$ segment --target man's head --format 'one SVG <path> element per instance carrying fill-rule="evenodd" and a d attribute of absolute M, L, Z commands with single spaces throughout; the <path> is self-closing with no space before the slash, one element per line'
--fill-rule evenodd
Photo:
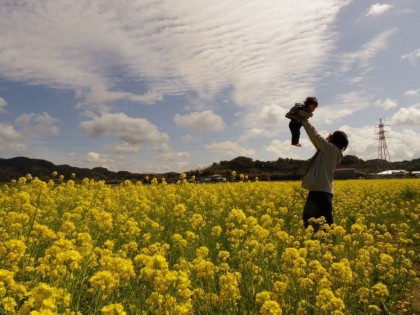
<path fill-rule="evenodd" d="M 341 151 L 345 151 L 349 143 L 347 135 L 342 131 L 335 131 L 334 133 L 329 135 L 327 138 L 328 141 L 336 145 Z"/>

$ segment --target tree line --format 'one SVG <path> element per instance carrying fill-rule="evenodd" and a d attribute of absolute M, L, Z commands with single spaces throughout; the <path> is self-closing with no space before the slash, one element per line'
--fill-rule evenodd
<path fill-rule="evenodd" d="M 51 179 L 51 173 L 56 172 L 68 179 L 72 174 L 76 174 L 76 179 L 91 178 L 97 180 L 104 180 L 108 182 L 117 182 L 125 180 L 143 181 L 147 182 L 151 178 L 165 178 L 167 182 L 173 182 L 179 179 L 180 173 L 172 172 L 157 174 L 142 174 L 125 171 L 114 172 L 102 167 L 96 167 L 91 169 L 85 168 L 80 168 L 67 165 L 56 165 L 49 161 L 24 157 L 16 157 L 8 159 L 0 159 L 0 182 L 9 182 L 13 179 L 17 179 L 30 174 L 43 180 Z M 285 158 L 279 158 L 274 161 L 266 161 L 254 160 L 248 157 L 240 156 L 231 160 L 216 162 L 205 168 L 192 170 L 185 172 L 188 178 L 195 177 L 197 181 L 201 178 L 217 174 L 227 177 L 231 176 L 233 170 L 239 175 L 244 174 L 253 181 L 257 176 L 259 180 L 293 180 L 302 178 L 305 171 L 308 160 L 301 160 Z M 363 173 L 375 173 L 384 169 L 403 169 L 409 171 L 420 170 L 420 158 L 409 161 L 393 162 L 389 162 L 378 160 L 371 160 L 365 161 L 353 155 L 345 155 L 338 168 L 354 168 Z"/>

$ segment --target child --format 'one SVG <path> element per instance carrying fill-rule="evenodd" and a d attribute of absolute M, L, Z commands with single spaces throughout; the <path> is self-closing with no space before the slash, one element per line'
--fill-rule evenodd
<path fill-rule="evenodd" d="M 308 118 L 313 116 L 312 112 L 314 112 L 318 105 L 318 102 L 316 97 L 311 96 L 306 98 L 304 104 L 298 103 L 295 104 L 286 115 L 287 118 L 291 119 L 289 126 L 290 130 L 292 134 L 292 140 L 291 144 L 301 148 L 301 144 L 299 143 L 300 133 L 300 129 L 302 126 L 302 118 Z"/>

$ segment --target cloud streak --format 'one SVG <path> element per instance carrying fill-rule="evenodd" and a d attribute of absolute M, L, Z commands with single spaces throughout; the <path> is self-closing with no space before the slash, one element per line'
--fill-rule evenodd
<path fill-rule="evenodd" d="M 210 99 L 225 89 L 232 89 L 231 97 L 239 106 L 252 106 L 290 97 L 278 92 L 287 90 L 299 96 L 311 90 L 313 81 L 309 75 L 322 66 L 326 53 L 331 49 L 334 35 L 330 27 L 340 10 L 351 1 L 325 0 L 310 3 L 300 0 L 289 3 L 251 0 L 238 2 L 215 1 L 211 5 L 206 1 L 178 1 L 175 7 L 171 1 L 120 1 L 117 6 L 113 1 L 85 1 L 78 3 L 51 0 L 40 3 L 22 1 L 16 7 L 8 0 L 0 9 L 0 28 L 9 30 L 0 34 L 0 73 L 8 79 L 74 90 L 85 96 L 87 101 L 95 102 L 128 99 L 135 102 L 152 103 L 161 100 L 164 95 L 177 95 L 192 91 L 204 99 Z M 122 72 L 127 80 L 141 81 L 141 87 L 136 93 L 119 90 L 118 82 L 114 79 L 116 72 Z M 300 17 L 291 20 L 290 16 Z"/>
<path fill-rule="evenodd" d="M 372 66 L 372 62 L 377 55 L 388 47 L 390 38 L 397 32 L 397 28 L 392 28 L 382 32 L 376 36 L 370 41 L 366 43 L 358 50 L 354 52 L 342 54 L 342 66 L 341 71 L 346 72 L 352 69 L 353 66 L 357 66 L 361 69 L 365 69 Z"/>
<path fill-rule="evenodd" d="M 383 14 L 393 8 L 393 5 L 377 3 L 371 6 L 366 14 L 366 16 L 378 16 Z"/>
<path fill-rule="evenodd" d="M 403 60 L 408 60 L 411 64 L 415 65 L 418 59 L 420 59 L 420 48 L 419 48 L 407 54 L 402 55 L 401 58 Z"/>

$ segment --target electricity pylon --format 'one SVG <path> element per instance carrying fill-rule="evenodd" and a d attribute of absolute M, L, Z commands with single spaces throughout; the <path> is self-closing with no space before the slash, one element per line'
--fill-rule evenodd
<path fill-rule="evenodd" d="M 378 133 L 378 138 L 379 142 L 378 147 L 378 155 L 377 159 L 378 163 L 378 171 L 381 171 L 388 168 L 388 163 L 391 163 L 391 161 L 386 142 L 385 138 L 385 134 L 384 125 L 382 122 L 382 119 L 379 120 Z"/>

